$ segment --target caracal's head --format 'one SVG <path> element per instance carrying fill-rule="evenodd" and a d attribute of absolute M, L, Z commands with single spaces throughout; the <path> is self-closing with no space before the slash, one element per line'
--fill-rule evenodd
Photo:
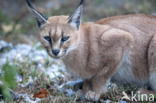
<path fill-rule="evenodd" d="M 31 4 L 29 0 L 27 0 L 27 3 L 30 8 L 32 11 L 35 17 L 37 22 L 40 29 L 39 36 L 40 34 L 40 40 L 43 45 L 46 49 L 49 55 L 54 58 L 59 58 L 63 57 L 68 54 L 68 53 L 76 48 L 78 44 L 80 38 L 79 35 L 79 29 L 81 21 L 82 14 L 83 8 L 83 1 L 85 0 L 81 0 L 80 4 L 76 11 L 70 16 L 53 16 L 48 18 L 35 9 Z"/>

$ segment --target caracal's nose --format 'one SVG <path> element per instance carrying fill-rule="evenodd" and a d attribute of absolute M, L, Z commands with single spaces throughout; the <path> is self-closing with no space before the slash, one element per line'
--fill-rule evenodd
<path fill-rule="evenodd" d="M 61 51 L 58 49 L 53 49 L 52 52 L 56 57 L 59 53 Z"/>

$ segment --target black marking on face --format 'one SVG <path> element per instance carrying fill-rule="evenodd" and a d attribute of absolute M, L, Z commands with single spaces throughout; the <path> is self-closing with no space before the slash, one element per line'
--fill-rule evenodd
<path fill-rule="evenodd" d="M 49 36 L 44 36 L 44 39 L 50 43 L 51 44 L 52 40 L 51 42 L 51 37 Z"/>
<path fill-rule="evenodd" d="M 68 36 L 64 37 L 62 37 L 61 42 L 65 42 L 65 41 L 69 40 L 70 37 Z"/>
<path fill-rule="evenodd" d="M 64 32 L 62 30 L 61 37 L 62 35 L 61 39 L 61 43 L 63 43 L 67 41 L 67 39 L 68 41 L 70 37 L 68 36 L 64 36 Z"/>

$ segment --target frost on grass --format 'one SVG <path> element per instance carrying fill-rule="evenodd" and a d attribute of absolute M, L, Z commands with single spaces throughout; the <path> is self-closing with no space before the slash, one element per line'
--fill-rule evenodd
<path fill-rule="evenodd" d="M 7 63 L 16 65 L 18 69 L 18 73 L 19 73 L 16 77 L 17 86 L 15 90 L 17 92 L 21 92 L 20 96 L 23 97 L 24 97 L 25 101 L 31 102 L 30 101 L 31 95 L 35 92 L 33 91 L 39 86 L 37 85 L 42 86 L 36 90 L 36 91 L 46 85 L 47 84 L 43 82 L 47 82 L 51 80 L 52 83 L 53 79 L 55 82 L 59 80 L 60 78 L 64 78 L 65 72 L 65 68 L 61 61 L 51 59 L 48 55 L 44 49 L 39 49 L 41 45 L 38 43 L 32 47 L 32 46 L 24 44 L 19 44 L 14 46 L 10 43 L 8 43 L 4 41 L 0 41 L 0 71 L 2 74 L 2 67 Z M 30 94 L 30 95 L 29 94 L 30 90 L 28 93 L 27 89 L 20 90 L 23 88 L 32 87 L 38 82 L 40 82 L 40 84 L 36 85 L 37 87 L 32 90 Z M 45 78 L 43 80 L 39 80 L 43 77 Z M 30 98 L 28 99 L 29 95 L 30 96 Z"/>
<path fill-rule="evenodd" d="M 72 102 L 84 103 L 89 102 L 87 103 L 92 103 L 92 101 L 90 101 L 83 99 L 78 98 L 76 92 L 80 87 L 82 84 L 82 80 L 80 79 L 79 78 L 76 82 L 74 79 L 65 69 L 65 67 L 61 61 L 50 58 L 47 53 L 42 47 L 40 43 L 38 43 L 32 46 L 24 44 L 20 44 L 14 45 L 1 40 L 0 43 L 0 73 L 3 74 L 2 67 L 7 63 L 11 64 L 16 66 L 18 73 L 16 76 L 16 88 L 12 89 L 9 88 L 15 102 L 38 103 L 38 102 L 45 103 L 74 103 Z M 108 103 L 120 101 L 120 99 L 122 96 L 121 91 L 116 88 L 116 86 L 111 86 L 109 88 L 110 90 L 107 94 L 103 95 L 99 102 L 104 103 Z M 48 91 L 49 95 L 47 98 L 34 98 L 34 95 L 40 93 L 39 91 L 43 91 L 41 90 L 45 89 Z M 80 86 L 76 85 L 74 84 L 81 84 Z M 126 103 L 127 102 L 121 101 L 122 103 Z M 38 94 L 41 96 L 42 97 L 42 94 Z"/>
<path fill-rule="evenodd" d="M 0 52 L 1 50 L 0 59 L 0 66 L 1 68 L 3 64 L 4 65 L 7 62 L 15 64 L 21 66 L 22 63 L 29 64 L 30 66 L 32 65 L 34 66 L 35 64 L 36 68 L 34 69 L 38 69 L 42 71 L 51 78 L 54 78 L 58 76 L 63 76 L 61 72 L 59 71 L 64 71 L 64 67 L 61 62 L 62 61 L 56 61 L 50 58 L 46 52 L 45 50 L 38 50 L 36 49 L 40 46 L 39 43 L 36 47 L 36 45 L 33 47 L 25 44 L 21 44 L 14 46 L 13 47 L 11 43 L 7 43 L 4 41 L 0 41 Z M 6 52 L 3 52 L 4 51 Z"/>

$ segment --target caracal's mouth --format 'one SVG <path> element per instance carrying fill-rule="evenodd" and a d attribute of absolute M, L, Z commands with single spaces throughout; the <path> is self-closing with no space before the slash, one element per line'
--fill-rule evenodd
<path fill-rule="evenodd" d="M 52 58 L 56 59 L 60 59 L 61 57 L 56 56 L 52 56 Z"/>
<path fill-rule="evenodd" d="M 52 58 L 57 59 L 62 59 L 64 56 L 65 55 L 59 56 L 50 55 Z"/>
<path fill-rule="evenodd" d="M 57 55 L 53 55 L 50 51 L 49 53 L 47 49 L 47 54 L 48 52 L 49 56 L 55 59 L 61 59 L 66 56 L 67 56 L 68 52 L 67 54 L 67 50 L 66 50 L 61 53 Z"/>

